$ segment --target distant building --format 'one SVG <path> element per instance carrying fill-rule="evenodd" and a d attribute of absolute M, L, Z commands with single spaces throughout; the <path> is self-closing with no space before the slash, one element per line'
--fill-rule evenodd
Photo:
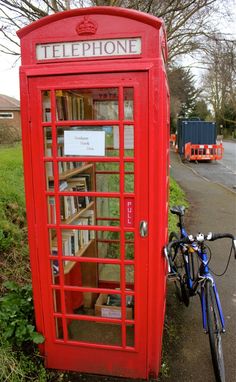
<path fill-rule="evenodd" d="M 20 104 L 19 100 L 15 99 L 15 98 L 0 94 L 0 143 L 10 143 L 21 140 L 21 129 L 20 108 Z"/>

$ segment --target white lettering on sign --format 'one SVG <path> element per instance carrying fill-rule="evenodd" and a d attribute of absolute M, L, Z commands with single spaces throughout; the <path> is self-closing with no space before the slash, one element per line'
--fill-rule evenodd
<path fill-rule="evenodd" d="M 93 156 L 105 156 L 105 131 L 64 131 L 64 151 L 65 155 Z"/>
<path fill-rule="evenodd" d="M 53 60 L 71 58 L 78 58 L 101 57 L 116 56 L 137 55 L 141 55 L 141 38 L 126 38 L 122 39 L 98 40 L 87 41 L 71 42 L 46 43 L 36 45 L 36 56 L 37 60 Z"/>
<path fill-rule="evenodd" d="M 132 198 L 126 198 L 124 199 L 125 207 L 125 226 L 130 227 L 134 227 L 134 199 Z"/>

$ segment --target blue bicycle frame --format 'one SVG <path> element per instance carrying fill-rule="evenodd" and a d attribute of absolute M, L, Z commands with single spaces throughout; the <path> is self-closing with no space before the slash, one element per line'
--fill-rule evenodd
<path fill-rule="evenodd" d="M 208 263 L 208 256 L 206 252 L 200 247 L 194 242 L 191 246 L 198 255 L 201 261 L 202 266 L 200 268 L 200 274 L 198 280 L 192 280 L 191 275 L 189 256 L 189 251 L 186 251 L 185 255 L 182 244 L 182 252 L 185 259 L 185 270 L 187 277 L 187 288 L 195 294 L 194 281 L 196 281 L 197 285 L 201 282 L 201 293 L 199 293 L 200 298 L 201 302 L 202 314 L 202 318 L 203 328 L 206 333 L 208 330 L 206 312 L 206 303 L 205 288 L 205 284 L 206 280 L 210 280 L 212 284 L 213 289 L 216 299 L 217 307 L 219 314 L 222 328 L 222 332 L 225 332 L 225 322 L 219 296 L 215 282 L 213 277 L 209 270 Z M 182 223 L 180 228 L 181 232 L 181 238 L 189 237 Z"/>

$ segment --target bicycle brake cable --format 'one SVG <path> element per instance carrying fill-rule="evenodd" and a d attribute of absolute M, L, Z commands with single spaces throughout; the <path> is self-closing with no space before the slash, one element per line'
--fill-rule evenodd
<path fill-rule="evenodd" d="M 233 251 L 233 244 L 232 244 L 230 252 L 226 266 L 224 272 L 223 272 L 220 274 L 215 273 L 209 266 L 210 271 L 215 275 L 215 276 L 220 277 L 224 275 L 227 271 L 228 270 L 229 264 Z"/>

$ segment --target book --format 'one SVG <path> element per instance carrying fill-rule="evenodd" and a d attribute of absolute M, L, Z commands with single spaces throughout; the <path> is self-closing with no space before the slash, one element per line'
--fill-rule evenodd
<path fill-rule="evenodd" d="M 48 200 L 49 208 L 49 224 L 56 224 L 56 213 L 55 198 L 53 196 L 49 196 L 49 202 Z"/>

